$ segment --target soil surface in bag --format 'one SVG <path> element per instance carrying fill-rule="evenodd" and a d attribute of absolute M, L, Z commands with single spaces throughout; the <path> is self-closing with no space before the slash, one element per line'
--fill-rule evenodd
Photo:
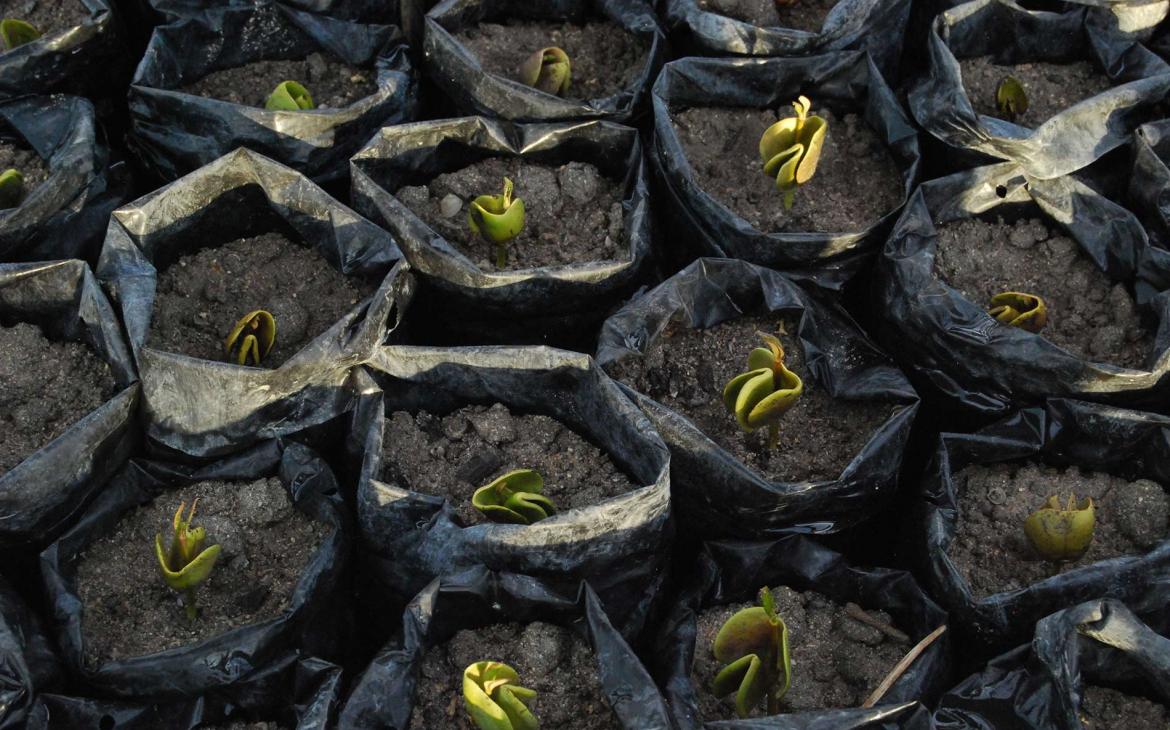
<path fill-rule="evenodd" d="M 481 64 L 485 72 L 519 81 L 518 67 L 533 53 L 547 47 L 559 47 L 570 57 L 570 86 L 564 98 L 583 100 L 601 99 L 619 93 L 634 83 L 644 68 L 649 47 L 619 25 L 604 21 L 591 21 L 582 25 L 567 23 L 510 21 L 505 24 L 486 23 L 462 30 L 455 36 Z"/>
<path fill-rule="evenodd" d="M 78 594 L 84 608 L 82 627 L 86 664 L 94 667 L 111 660 L 126 659 L 200 642 L 235 628 L 274 618 L 289 606 L 293 592 L 312 557 L 332 528 L 297 511 L 278 477 L 271 477 L 248 482 L 200 482 L 159 495 L 155 500 L 124 515 L 109 535 L 93 543 L 80 558 L 77 574 Z M 210 577 L 196 589 L 197 620 L 190 623 L 178 594 L 163 582 L 155 550 L 155 536 L 161 534 L 165 550 L 170 548 L 174 510 L 185 503 L 184 517 L 195 499 L 199 500 L 192 525 L 206 528 L 206 546 L 217 544 L 224 546 Z"/>
<path fill-rule="evenodd" d="M 864 230 L 901 203 L 903 192 L 902 175 L 878 136 L 855 113 L 838 118 L 829 110 L 818 106 L 815 97 L 810 115 L 820 115 L 829 123 L 820 158 L 813 179 L 798 188 L 792 210 L 784 210 L 782 193 L 776 190 L 775 178 L 764 174 L 758 143 L 765 130 L 780 119 L 795 115 L 790 106 L 775 110 L 747 108 L 698 107 L 672 114 L 672 120 L 698 184 L 705 192 L 762 232 L 854 232 Z"/>
<path fill-rule="evenodd" d="M 401 410 L 388 415 L 383 439 L 383 481 L 411 491 L 447 498 L 465 526 L 488 522 L 470 503 L 474 490 L 515 469 L 534 469 L 544 478 L 543 494 L 552 500 L 560 511 L 592 505 L 639 488 L 603 452 L 569 428 L 549 416 L 512 414 L 503 404 L 489 406 L 468 406 L 441 417 L 422 411 L 415 415 Z"/>
<path fill-rule="evenodd" d="M 1020 220 L 1013 224 L 969 218 L 938 227 L 938 244 L 933 274 L 975 304 L 987 308 L 993 295 L 1007 291 L 1027 292 L 1044 299 L 1049 320 L 1040 334 L 1053 344 L 1087 360 L 1140 369 L 1153 348 L 1153 336 L 1142 327 L 1133 299 L 1123 284 L 1112 282 L 1071 238 L 1055 233 L 1038 219 Z"/>
<path fill-rule="evenodd" d="M 44 446 L 111 398 L 117 390 L 109 365 L 83 343 L 70 341 L 58 342 L 47 339 L 36 325 L 17 322 L 13 327 L 0 327 L 0 476 L 8 472 L 31 454 Z"/>
<path fill-rule="evenodd" d="M 609 366 L 611 376 L 688 418 L 707 437 L 768 480 L 789 482 L 836 479 L 869 440 L 877 428 L 889 417 L 892 406 L 878 402 L 834 399 L 809 377 L 800 341 L 788 333 L 796 332 L 795 321 L 775 314 L 737 318 L 703 331 L 671 323 L 642 358 L 628 358 Z M 746 434 L 725 406 L 721 395 L 725 384 L 737 375 L 747 371 L 747 356 L 753 349 L 765 346 L 758 332 L 779 336 L 785 351 L 785 366 L 803 379 L 803 394 L 780 422 L 780 441 L 774 450 L 767 447 L 767 427 Z"/>
<path fill-rule="evenodd" d="M 1158 483 L 1145 479 L 1132 482 L 1100 472 L 1081 472 L 1077 467 L 1055 468 L 1032 464 L 995 464 L 968 466 L 955 476 L 959 497 L 959 515 L 954 538 L 947 552 L 975 595 L 980 597 L 1026 587 L 1056 574 L 1111 558 L 1147 553 L 1165 538 L 1170 524 L 1170 498 Z M 1065 505 L 1069 496 L 1094 499 L 1096 523 L 1092 541 L 1085 555 L 1078 560 L 1061 563 L 1046 561 L 1035 552 L 1024 532 L 1024 522 L 1031 513 L 1041 508 L 1053 494 Z"/>
<path fill-rule="evenodd" d="M 1137 730 L 1141 728 L 1163 728 L 1170 727 L 1170 712 L 1165 706 L 1142 697 L 1133 696 L 1112 689 L 1095 686 L 1085 686 L 1079 714 L 1085 730 Z"/>
<path fill-rule="evenodd" d="M 526 703 L 543 727 L 561 730 L 618 730 L 622 727 L 604 698 L 593 651 L 587 642 L 567 628 L 536 621 L 527 625 L 497 624 L 474 630 L 460 630 L 445 644 L 430 648 L 423 657 L 409 730 L 431 730 L 439 728 L 475 729 L 462 700 L 462 674 L 467 667 L 479 661 L 500 661 L 510 666 L 518 672 L 519 685 L 537 691 L 535 699 Z"/>
<path fill-rule="evenodd" d="M 1062 64 L 1039 62 L 1010 65 L 997 65 L 987 56 L 959 60 L 960 72 L 964 88 L 976 113 L 1004 119 L 1026 127 L 1034 128 L 1056 114 L 1077 103 L 1112 88 L 1116 83 L 1090 62 Z M 996 101 L 996 91 L 1001 81 L 1010 74 L 1022 83 L 1028 102 L 1027 112 L 1013 120 L 999 113 Z"/>
<path fill-rule="evenodd" d="M 49 174 L 49 168 L 45 161 L 33 150 L 11 143 L 0 142 L 0 173 L 9 169 L 15 169 L 20 172 L 23 177 L 23 201 L 38 186 L 46 180 Z"/>
<path fill-rule="evenodd" d="M 790 4 L 782 5 L 774 0 L 697 0 L 700 9 L 745 22 L 758 27 L 775 27 L 813 32 L 819 32 L 822 28 L 826 17 L 839 0 L 800 0 Z"/>
<path fill-rule="evenodd" d="M 781 700 L 781 713 L 860 706 L 912 645 L 903 635 L 897 638 L 849 615 L 845 607 L 816 592 L 797 592 L 786 587 L 772 588 L 777 612 L 788 627 L 792 675 L 791 687 Z M 719 700 L 710 690 L 712 680 L 725 665 L 715 659 L 712 649 L 718 630 L 738 611 L 759 604 L 747 602 L 709 608 L 698 615 L 694 664 L 691 676 L 703 721 L 737 720 L 733 694 Z M 864 610 L 865 614 L 892 629 L 890 616 L 881 611 Z M 750 717 L 766 717 L 765 703 L 761 702 Z"/>
<path fill-rule="evenodd" d="M 66 31 L 82 24 L 90 18 L 90 14 L 83 4 L 81 0 L 15 0 L 5 3 L 0 15 L 1 17 L 19 19 L 29 23 L 47 37 Z"/>
<path fill-rule="evenodd" d="M 425 186 L 402 187 L 395 196 L 417 216 L 484 271 L 496 270 L 495 246 L 472 232 L 468 224 L 470 202 L 480 195 L 502 195 L 505 176 L 514 182 L 514 198 L 522 199 L 525 206 L 525 226 L 517 237 L 507 242 L 507 260 L 504 270 L 509 270 L 616 259 L 629 256 L 623 246 L 623 182 L 605 178 L 594 165 L 583 162 L 570 162 L 560 166 L 531 163 L 518 158 L 489 158 L 454 172 L 439 175 Z"/>
<path fill-rule="evenodd" d="M 262 359 L 261 367 L 277 367 L 337 321 L 376 289 L 376 284 L 357 277 L 347 277 L 332 267 L 316 250 L 294 242 L 282 234 L 273 232 L 250 238 L 240 239 L 183 257 L 160 272 L 147 344 L 154 348 L 210 360 L 226 360 L 225 339 L 238 320 L 254 310 L 262 309 L 272 313 L 276 324 L 276 339 L 272 351 Z"/>
<path fill-rule="evenodd" d="M 266 60 L 212 73 L 180 89 L 185 93 L 263 108 L 268 97 L 279 84 L 287 80 L 297 81 L 306 88 L 318 109 L 345 107 L 377 92 L 376 74 L 373 70 L 354 67 L 340 62 L 325 54 L 314 53 L 301 60 Z"/>

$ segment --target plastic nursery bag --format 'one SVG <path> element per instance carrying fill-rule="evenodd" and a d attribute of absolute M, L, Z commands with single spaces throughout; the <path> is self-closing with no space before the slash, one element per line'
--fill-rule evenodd
<path fill-rule="evenodd" d="M 873 707 L 814 710 L 775 715 L 764 718 L 702 723 L 697 694 L 708 689 L 694 686 L 690 676 L 696 652 L 711 651 L 710 646 L 696 646 L 697 618 L 703 610 L 715 606 L 754 600 L 762 586 L 785 586 L 798 591 L 815 591 L 838 603 L 853 602 L 867 609 L 885 611 L 915 644 L 946 623 L 946 614 L 923 592 L 908 572 L 881 568 L 862 568 L 849 565 L 841 555 L 804 536 L 790 535 L 770 542 L 722 541 L 705 543 L 681 590 L 671 601 L 671 610 L 663 621 L 654 642 L 655 671 L 678 730 L 724 729 L 729 730 L 853 730 L 863 728 L 898 728 L 924 730 L 930 726 L 919 703 L 927 704 L 943 691 L 950 667 L 949 638 L 945 632 L 932 641 Z"/>
<path fill-rule="evenodd" d="M 399 0 L 279 0 L 284 4 L 296 9 L 333 18 L 352 20 L 365 23 L 388 24 L 399 24 Z M 250 0 L 149 0 L 150 5 L 159 12 L 178 18 L 196 15 L 212 7 L 244 7 L 255 3 Z"/>
<path fill-rule="evenodd" d="M 366 409 L 369 424 L 357 424 L 353 434 L 365 447 L 356 507 L 365 545 L 381 558 L 380 579 L 394 594 L 407 598 L 435 577 L 476 564 L 538 576 L 561 588 L 587 578 L 601 596 L 618 629 L 626 636 L 636 635 L 664 578 L 672 531 L 669 488 L 669 452 L 647 419 L 621 393 L 618 387 L 585 355 L 541 347 L 456 348 L 380 347 L 367 367 L 383 390 L 383 406 Z M 427 411 L 440 416 L 467 405 L 499 402 L 515 412 L 543 414 L 555 418 L 599 447 L 640 488 L 588 507 L 568 510 L 529 525 L 486 523 L 463 527 L 457 520 L 454 508 L 441 498 L 410 491 L 387 480 L 382 457 L 385 422 L 394 411 Z"/>
<path fill-rule="evenodd" d="M 340 715 L 338 725 L 355 730 L 408 730 L 414 706 L 416 681 L 426 650 L 449 640 L 458 630 L 473 629 L 498 623 L 542 621 L 566 625 L 584 637 L 592 648 L 603 692 L 620 726 L 629 730 L 670 730 L 671 726 L 665 704 L 654 682 L 626 641 L 611 623 L 603 604 L 588 583 L 581 582 L 575 590 L 560 590 L 533 576 L 492 572 L 480 566 L 432 580 L 404 609 L 402 630 L 387 644 L 358 679 Z"/>
<path fill-rule="evenodd" d="M 1142 125 L 1135 131 L 1133 139 L 1133 167 L 1128 186 L 1128 200 L 1130 207 L 1143 223 L 1152 243 L 1163 249 L 1170 249 L 1170 168 L 1166 165 L 1170 157 L 1170 119 Z"/>
<path fill-rule="evenodd" d="M 645 96 L 666 57 L 665 39 L 652 8 L 642 0 L 546 0 L 536 3 L 519 0 L 444 0 L 429 10 L 424 21 L 424 53 L 429 75 L 461 112 L 518 121 L 559 121 L 597 119 L 626 122 L 639 114 Z M 562 98 L 527 86 L 513 79 L 484 71 L 480 63 L 455 37 L 462 29 L 488 22 L 504 22 L 511 19 L 533 22 L 564 22 L 583 23 L 593 16 L 599 16 L 638 38 L 647 51 L 640 71 L 628 87 L 609 97 L 586 100 Z"/>
<path fill-rule="evenodd" d="M 804 94 L 837 114 L 857 113 L 887 147 L 902 174 L 903 202 L 916 185 L 920 160 L 917 133 L 866 52 L 848 51 L 809 57 L 754 59 L 718 59 L 688 58 L 667 64 L 653 86 L 654 132 L 650 156 L 666 199 L 662 204 L 663 220 L 673 240 L 693 241 L 699 255 L 735 258 L 781 269 L 801 267 L 867 249 L 876 244 L 896 216 L 901 204 L 865 231 L 832 233 L 798 232 L 761 232 L 699 187 L 671 119 L 671 114 L 691 107 L 710 106 L 778 108 Z"/>
<path fill-rule="evenodd" d="M 28 727 L 28 718 L 37 692 L 58 682 L 60 669 L 49 640 L 38 618 L 25 604 L 8 581 L 0 576 L 0 730 L 22 730 Z"/>
<path fill-rule="evenodd" d="M 287 434 L 324 422 L 349 409 L 356 395 L 353 369 L 397 327 L 414 291 L 413 278 L 403 265 L 390 269 L 400 255 L 389 234 L 334 200 L 300 173 L 242 148 L 114 212 L 97 271 L 121 314 L 142 378 L 147 436 L 179 452 L 201 456 L 217 454 L 254 440 Z M 250 368 L 160 351 L 146 345 L 158 272 L 184 254 L 273 229 L 287 230 L 313 247 L 336 269 L 347 275 L 386 275 L 377 291 L 277 369 Z"/>
<path fill-rule="evenodd" d="M 417 101 L 417 84 L 401 34 L 395 26 L 364 25 L 315 15 L 265 0 L 254 4 L 216 9 L 176 21 L 155 31 L 130 88 L 131 144 L 149 168 L 169 181 L 244 146 L 275 159 L 321 183 L 344 178 L 348 171 L 348 159 L 380 127 L 412 119 Z M 322 52 L 350 65 L 375 68 L 378 91 L 344 108 L 308 111 L 275 111 L 182 92 L 179 88 L 211 73 L 262 60 L 301 58 L 313 52 Z"/>
<path fill-rule="evenodd" d="M 887 345 L 920 386 L 926 384 L 953 406 L 985 416 L 998 416 L 1019 405 L 1034 403 L 1046 396 L 1068 396 L 1132 407 L 1165 408 L 1170 386 L 1170 300 L 1157 293 L 1170 286 L 1170 258 L 1150 247 L 1140 224 L 1133 215 L 1071 177 L 1043 181 L 1025 176 L 1012 163 L 1001 163 L 931 181 L 916 192 L 892 231 L 874 270 L 874 300 L 880 341 Z M 1051 219 L 1112 279 L 1133 287 L 1137 304 L 1159 322 L 1153 349 L 1143 370 L 1132 370 L 1081 359 L 1038 335 L 995 322 L 979 303 L 971 302 L 932 274 L 937 237 L 934 226 L 983 214 L 1013 218 L 1035 216 Z"/>
<path fill-rule="evenodd" d="M 902 457 L 919 403 L 907 379 L 865 335 L 840 306 L 810 295 L 779 273 L 741 261 L 726 259 L 700 259 L 643 296 L 631 302 L 604 322 L 596 360 L 605 368 L 623 359 L 643 356 L 673 320 L 691 328 L 708 328 L 747 314 L 770 312 L 799 316 L 798 334 L 805 350 L 806 366 L 813 379 L 836 398 L 889 400 L 892 412 L 837 479 L 823 482 L 787 483 L 769 481 L 705 436 L 686 417 L 623 385 L 622 389 L 648 416 L 670 448 L 673 466 L 672 500 L 684 533 L 704 539 L 765 537 L 794 532 L 830 532 L 845 529 L 866 520 L 893 497 Z"/>

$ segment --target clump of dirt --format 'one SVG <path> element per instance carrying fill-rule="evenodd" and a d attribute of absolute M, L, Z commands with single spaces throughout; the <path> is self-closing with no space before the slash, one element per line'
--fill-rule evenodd
<path fill-rule="evenodd" d="M 826 17 L 839 0 L 799 0 L 793 3 L 781 4 L 771 0 L 698 0 L 698 4 L 701 9 L 719 14 L 760 27 L 774 27 L 800 30 L 817 33 L 822 29 Z"/>
<path fill-rule="evenodd" d="M 1085 730 L 1136 730 L 1140 728 L 1163 728 L 1170 727 L 1170 712 L 1166 706 L 1142 697 L 1133 696 L 1111 689 L 1095 686 L 1086 686 L 1079 714 Z"/>
<path fill-rule="evenodd" d="M 24 193 L 22 199 L 26 199 L 38 186 L 46 180 L 50 172 L 48 165 L 35 151 L 10 142 L 0 142 L 0 173 L 9 169 L 15 169 L 20 172 L 23 178 L 23 185 Z"/>
<path fill-rule="evenodd" d="M 238 67 L 217 71 L 181 88 L 182 92 L 250 106 L 264 107 L 268 97 L 279 84 L 287 80 L 296 81 L 307 88 L 317 109 L 336 109 L 346 107 L 377 92 L 376 72 L 342 63 L 323 53 L 313 53 L 301 60 L 271 60 L 257 61 Z"/>
<path fill-rule="evenodd" d="M 29 23 L 47 38 L 84 24 L 91 18 L 90 13 L 81 0 L 14 0 L 6 3 L 2 17 L 19 19 Z"/>
<path fill-rule="evenodd" d="M 1062 64 L 1040 62 L 1011 65 L 996 65 L 990 56 L 959 59 L 960 73 L 964 89 L 976 113 L 994 117 L 1008 119 L 997 108 L 996 91 L 1001 81 L 1009 75 L 1020 81 L 1028 99 L 1028 110 L 1016 120 L 1008 120 L 1025 127 L 1036 127 L 1063 110 L 1113 87 L 1115 83 L 1093 64 L 1085 61 Z"/>

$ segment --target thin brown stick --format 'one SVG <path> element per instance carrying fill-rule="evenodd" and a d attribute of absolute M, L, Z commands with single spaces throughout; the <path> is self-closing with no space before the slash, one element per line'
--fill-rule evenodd
<path fill-rule="evenodd" d="M 945 623 L 934 630 L 920 641 L 897 663 L 861 707 L 866 708 L 873 707 L 889 690 L 892 686 L 907 670 L 918 657 L 940 636 L 946 631 Z"/>
<path fill-rule="evenodd" d="M 851 602 L 845 604 L 845 611 L 848 616 L 858 621 L 874 628 L 894 639 L 900 642 L 908 644 L 911 641 L 907 635 L 891 625 L 881 620 L 867 612 L 858 605 Z"/>

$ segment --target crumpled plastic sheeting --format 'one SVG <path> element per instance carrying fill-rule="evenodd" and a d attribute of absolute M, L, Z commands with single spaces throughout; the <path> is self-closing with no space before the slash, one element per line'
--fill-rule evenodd
<path fill-rule="evenodd" d="M 542 347 L 481 347 L 459 348 L 381 347 L 367 366 L 384 391 L 382 405 L 364 409 L 366 423 L 354 422 L 355 450 L 364 451 L 357 496 L 357 510 L 364 543 L 381 558 L 380 579 L 397 596 L 410 597 L 434 577 L 476 564 L 539 576 L 562 588 L 587 578 L 601 596 L 620 631 L 631 638 L 639 632 L 663 578 L 673 526 L 670 517 L 669 452 L 649 422 L 588 356 Z M 382 448 L 386 414 L 401 410 L 445 414 L 467 405 L 500 402 L 514 412 L 548 415 L 581 434 L 607 454 L 638 488 L 589 507 L 568 510 L 530 525 L 486 523 L 463 527 L 445 499 L 411 491 L 383 480 Z"/>
<path fill-rule="evenodd" d="M 916 119 L 927 131 L 950 146 L 980 153 L 987 158 L 1017 162 L 1030 177 L 1050 180 L 1079 170 L 1125 142 L 1134 128 L 1155 112 L 1153 108 L 1170 94 L 1170 66 L 1135 40 L 1089 21 L 1089 9 L 1081 7 L 1061 13 L 1027 11 L 1010 0 L 975 0 L 945 11 L 935 18 L 928 39 L 929 70 L 909 92 L 909 105 Z M 991 55 L 997 64 L 1090 60 L 1118 85 L 1057 113 L 1034 130 L 1001 119 L 976 114 L 962 84 L 957 58 Z"/>
<path fill-rule="evenodd" d="M 627 122 L 639 114 L 645 96 L 666 57 L 665 37 L 650 5 L 640 0 L 544 0 L 535 3 L 528 0 L 445 0 L 428 11 L 424 23 L 424 55 L 430 77 L 463 113 L 520 121 L 560 121 L 594 119 Z M 632 83 L 625 89 L 609 97 L 586 100 L 563 98 L 531 88 L 511 78 L 484 71 L 479 60 L 454 37 L 463 29 L 487 22 L 502 22 L 509 19 L 533 22 L 583 22 L 596 15 L 615 24 L 639 39 L 647 49 L 644 65 Z"/>
<path fill-rule="evenodd" d="M 346 178 L 349 159 L 379 127 L 411 120 L 417 107 L 417 83 L 400 30 L 393 26 L 364 25 L 306 13 L 267 0 L 253 5 L 208 11 L 156 29 L 130 88 L 131 133 L 128 141 L 150 169 L 169 181 L 244 146 L 284 163 L 320 182 Z M 260 60 L 301 58 L 318 50 L 352 66 L 375 67 L 378 91 L 343 108 L 302 112 L 276 111 L 185 93 L 178 89 L 215 71 L 241 66 Z"/>
<path fill-rule="evenodd" d="M 1147 479 L 1170 484 L 1170 417 L 1065 399 L 1052 399 L 1043 407 L 1024 409 L 972 434 L 943 433 L 919 488 L 922 504 L 918 532 L 922 559 L 925 563 L 924 578 L 951 616 L 953 623 L 980 646 L 999 652 L 1027 639 L 1034 623 L 1046 615 L 1089 599 L 1106 597 L 1120 599 L 1143 614 L 1156 610 L 1169 620 L 1170 586 L 1164 578 L 1170 565 L 1170 540 L 1144 555 L 1131 555 L 1068 570 L 1027 587 L 977 598 L 946 553 L 954 536 L 958 517 L 958 488 L 954 476 L 969 465 L 1024 460 L 1110 473 L 1128 480 Z"/>
<path fill-rule="evenodd" d="M 695 687 L 690 676 L 696 651 L 710 651 L 710 647 L 697 647 L 697 618 L 702 611 L 713 606 L 755 601 L 761 586 L 785 586 L 798 591 L 816 591 L 839 603 L 854 602 L 866 609 L 886 611 L 895 625 L 916 643 L 946 622 L 946 614 L 924 593 L 908 572 L 881 568 L 863 568 L 849 565 L 841 555 L 804 536 L 790 535 L 771 542 L 730 541 L 705 543 L 679 594 L 670 602 L 672 607 L 660 627 L 653 646 L 654 669 L 678 730 L 803 730 L 807 728 L 830 730 L 890 729 L 925 730 L 931 726 L 921 703 L 928 703 L 944 690 L 950 668 L 949 639 L 946 631 L 930 644 L 873 708 L 853 708 L 796 712 L 757 719 L 702 723 L 697 694 L 708 689 Z"/>
<path fill-rule="evenodd" d="M 433 580 L 405 607 L 402 630 L 375 658 L 358 680 L 340 715 L 339 726 L 352 730 L 408 730 L 413 707 L 416 682 L 426 650 L 450 639 L 458 631 L 499 623 L 544 621 L 567 626 L 585 638 L 593 650 L 603 693 L 621 726 L 629 730 L 671 730 L 670 720 L 663 698 L 637 656 L 611 623 L 602 603 L 587 582 L 560 590 L 534 577 L 509 573 L 494 573 L 480 566 Z"/>
<path fill-rule="evenodd" d="M 60 678 L 60 667 L 46 634 L 37 616 L 25 604 L 8 581 L 0 576 L 0 730 L 24 730 L 29 726 L 27 718 L 33 705 L 36 692 L 43 687 L 57 683 Z"/>
<path fill-rule="evenodd" d="M 1163 249 L 1170 249 L 1170 168 L 1166 165 L 1170 157 L 1170 119 L 1143 125 L 1136 130 L 1133 139 L 1133 168 L 1128 187 L 1128 199 L 1134 212 L 1143 223 L 1153 244 Z"/>
<path fill-rule="evenodd" d="M 63 661 L 75 679 L 98 695 L 143 700 L 158 700 L 211 693 L 237 704 L 247 702 L 250 692 L 249 679 L 269 667 L 282 654 L 299 649 L 310 638 L 322 642 L 334 617 L 319 614 L 336 590 L 349 557 L 351 542 L 346 524 L 350 519 L 332 472 L 318 455 L 302 444 L 267 441 L 223 460 L 198 467 L 132 459 L 106 486 L 81 519 L 64 536 L 41 554 L 41 568 Z M 288 606 L 279 616 L 237 628 L 201 642 L 148 655 L 107 661 L 95 667 L 87 667 L 81 626 L 84 607 L 77 592 L 77 570 L 83 555 L 94 541 L 109 533 L 126 513 L 183 486 L 205 480 L 250 480 L 277 475 L 299 511 L 333 528 L 315 552 L 290 597 Z M 287 694 L 280 695 L 274 707 L 287 706 Z"/>
<path fill-rule="evenodd" d="M 874 306 L 878 316 L 878 337 L 908 371 L 954 407 L 992 418 L 1021 405 L 1030 405 L 1047 396 L 1067 396 L 1133 407 L 1165 409 L 1170 388 L 1170 301 L 1165 290 L 1170 284 L 1170 257 L 1151 247 L 1137 218 L 1072 177 L 1044 180 L 1028 178 L 1009 162 L 957 174 L 926 183 L 915 193 L 893 230 L 874 270 Z M 932 270 L 937 234 L 934 226 L 983 214 L 1012 218 L 1036 216 L 1056 224 L 1111 278 L 1133 288 L 1138 305 L 1159 322 L 1153 348 L 1145 370 L 1133 370 L 1080 359 L 1038 335 L 994 321 L 980 303 L 973 303 L 935 277 Z"/>
<path fill-rule="evenodd" d="M 399 0 L 279 0 L 285 5 L 303 11 L 334 18 L 352 20 L 366 23 L 389 24 L 399 24 Z M 177 18 L 187 17 L 197 15 L 207 10 L 223 7 L 248 7 L 255 4 L 254 0 L 149 0 L 149 4 L 157 11 Z"/>
<path fill-rule="evenodd" d="M 0 317 L 5 323 L 28 322 L 39 326 L 49 339 L 81 341 L 109 366 L 119 393 L 4 474 L 0 474 L 0 548 L 40 548 L 57 537 L 71 519 L 129 455 L 137 440 L 136 407 L 139 396 L 136 371 L 113 310 L 85 262 L 74 260 L 46 263 L 0 264 Z"/>
<path fill-rule="evenodd" d="M 836 398 L 888 400 L 892 413 L 837 479 L 819 482 L 771 482 L 710 440 L 684 416 L 627 387 L 620 386 L 649 417 L 670 448 L 673 465 L 673 502 L 683 533 L 702 538 L 757 538 L 795 532 L 830 532 L 845 529 L 868 519 L 893 497 L 902 457 L 919 403 L 909 381 L 864 334 L 840 306 L 809 294 L 779 273 L 741 261 L 725 259 L 701 259 L 611 316 L 602 328 L 596 361 L 604 367 L 628 357 L 641 357 L 672 321 L 691 328 L 708 328 L 747 314 L 772 312 L 800 317 L 798 332 L 812 379 Z"/>
<path fill-rule="evenodd" d="M 305 177 L 248 149 L 240 149 L 169 185 L 114 212 L 97 272 L 120 313 L 142 377 L 147 436 L 177 451 L 198 456 L 220 454 L 251 441 L 290 433 L 324 422 L 348 410 L 357 394 L 353 370 L 397 327 L 414 291 L 414 279 L 404 265 L 390 267 L 401 256 L 389 234 L 334 200 Z M 288 227 L 343 274 L 385 275 L 378 291 L 276 369 L 252 368 L 161 351 L 146 345 L 158 270 L 199 249 L 273 229 Z"/>
<path fill-rule="evenodd" d="M 868 55 L 854 50 L 807 57 L 764 59 L 716 59 L 688 58 L 667 64 L 653 86 L 654 132 L 650 156 L 666 199 L 661 203 L 662 217 L 673 240 L 692 241 L 700 256 L 731 257 L 781 269 L 801 267 L 864 250 L 867 255 L 896 217 L 902 203 L 864 231 L 831 233 L 801 232 L 761 232 L 727 208 L 699 186 L 670 117 L 671 113 L 691 107 L 709 106 L 778 108 L 789 104 L 801 94 L 809 96 L 817 106 L 829 107 L 835 114 L 857 113 L 889 150 L 902 176 L 903 202 L 917 184 L 920 156 L 916 131 Z"/>

